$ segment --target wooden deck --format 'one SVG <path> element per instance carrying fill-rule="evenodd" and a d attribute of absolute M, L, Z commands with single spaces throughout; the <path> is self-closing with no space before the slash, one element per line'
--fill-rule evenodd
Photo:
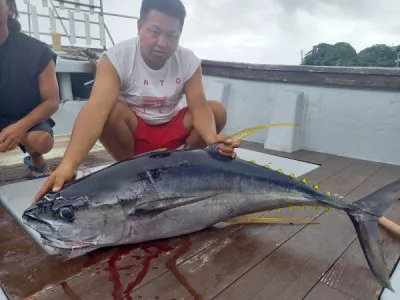
<path fill-rule="evenodd" d="M 376 299 L 381 290 L 371 273 L 363 255 L 353 227 L 347 215 L 341 211 L 306 208 L 305 210 L 297 209 L 293 212 L 287 209 L 271 214 L 292 217 L 305 217 L 317 219 L 318 225 L 236 225 L 208 229 L 189 236 L 164 241 L 100 250 L 65 263 L 60 258 L 47 256 L 23 231 L 0 206 L 0 283 L 9 299 L 22 299 L 31 295 L 33 299 L 207 299 L 268 299 L 343 300 L 358 299 L 363 300 Z M 343 195 L 345 201 L 354 201 L 395 180 L 400 179 L 400 167 L 304 151 L 288 154 L 267 151 L 269 153 L 314 163 L 321 164 L 321 167 L 305 175 L 310 184 L 320 183 L 321 189 Z M 391 269 L 400 255 L 400 239 L 380 228 L 383 250 L 388 264 Z M 8 167 L 0 169 L 1 175 L 0 185 L 25 180 L 24 167 Z M 98 153 L 89 156 L 85 163 L 88 167 L 111 161 L 107 155 Z M 400 203 L 396 203 L 386 211 L 386 216 L 400 223 Z M 247 149 L 262 150 L 261 146 L 250 143 L 242 143 Z M 56 166 L 58 160 L 54 160 L 51 165 Z"/>

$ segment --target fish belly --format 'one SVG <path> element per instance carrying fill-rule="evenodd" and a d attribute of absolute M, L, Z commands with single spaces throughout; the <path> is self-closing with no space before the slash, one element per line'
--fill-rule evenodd
<path fill-rule="evenodd" d="M 129 220 L 131 229 L 128 235 L 120 244 L 126 244 L 143 242 L 174 237 L 196 232 L 212 226 L 220 222 L 239 216 L 255 212 L 287 206 L 294 204 L 300 205 L 300 202 L 295 200 L 283 202 L 274 196 L 269 197 L 264 194 L 252 194 L 226 193 L 210 197 L 201 201 L 191 203 L 151 214 L 147 217 L 137 216 Z"/>

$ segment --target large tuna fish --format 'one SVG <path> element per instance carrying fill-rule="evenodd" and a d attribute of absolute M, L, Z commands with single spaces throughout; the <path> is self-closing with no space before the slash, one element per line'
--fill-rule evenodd
<path fill-rule="evenodd" d="M 378 222 L 385 209 L 400 196 L 400 181 L 388 185 L 368 196 L 353 203 L 347 203 L 280 172 L 249 162 L 220 155 L 217 150 L 217 144 L 200 150 L 157 151 L 140 155 L 128 160 L 119 162 L 64 186 L 60 192 L 47 194 L 37 203 L 22 214 L 27 225 L 35 229 L 52 246 L 62 248 L 94 248 L 127 244 L 174 237 L 195 232 L 235 217 L 257 212 L 293 206 L 319 206 L 343 210 L 348 214 L 354 226 L 367 261 L 377 280 L 385 287 L 392 289 L 388 275 L 378 235 Z M 233 135 L 233 139 L 239 139 L 254 131 L 254 129 Z M 255 129 L 277 125 L 272 124 Z"/>

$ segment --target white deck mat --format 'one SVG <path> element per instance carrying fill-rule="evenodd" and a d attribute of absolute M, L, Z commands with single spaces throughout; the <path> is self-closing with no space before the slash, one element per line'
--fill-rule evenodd
<path fill-rule="evenodd" d="M 2 288 L 1 287 L 0 285 L 0 300 L 7 300 L 7 298 Z"/>
<path fill-rule="evenodd" d="M 24 182 L 11 184 L 0 187 L 0 202 L 8 211 L 20 225 L 43 250 L 50 254 L 54 254 L 58 253 L 56 250 L 48 246 L 42 245 L 39 234 L 22 223 L 22 219 L 21 217 L 24 210 L 29 207 L 34 196 L 46 179 L 47 178 L 39 178 L 41 179 L 29 180 Z M 286 173 L 289 174 L 293 172 L 296 176 L 300 176 L 319 167 L 318 165 L 311 164 L 290 159 L 278 157 L 241 148 L 237 149 L 238 157 L 239 157 L 245 160 L 255 160 L 256 163 L 262 165 L 269 164 L 271 168 L 276 170 L 280 168 Z M 87 170 L 81 171 L 78 174 L 78 178 L 85 174 L 99 170 L 109 165 L 104 165 Z"/>

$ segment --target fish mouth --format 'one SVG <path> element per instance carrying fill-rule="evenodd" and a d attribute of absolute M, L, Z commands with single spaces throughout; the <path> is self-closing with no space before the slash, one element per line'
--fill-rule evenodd
<path fill-rule="evenodd" d="M 46 231 L 55 232 L 56 228 L 50 223 L 42 219 L 37 217 L 34 214 L 27 212 L 22 215 L 22 217 L 24 224 L 39 232 Z"/>
<path fill-rule="evenodd" d="M 50 236 L 47 236 L 43 234 L 41 234 L 42 244 L 49 246 L 53 248 L 59 248 L 69 250 L 87 248 L 94 245 L 90 244 L 92 243 L 78 242 L 73 242 L 62 240 L 57 239 Z"/>
<path fill-rule="evenodd" d="M 83 242 L 74 242 L 61 239 L 53 236 L 58 235 L 56 227 L 51 223 L 37 217 L 31 213 L 27 212 L 22 215 L 23 223 L 34 230 L 40 234 L 42 244 L 53 247 L 53 248 L 70 249 L 86 248 L 93 245 L 91 243 Z"/>

